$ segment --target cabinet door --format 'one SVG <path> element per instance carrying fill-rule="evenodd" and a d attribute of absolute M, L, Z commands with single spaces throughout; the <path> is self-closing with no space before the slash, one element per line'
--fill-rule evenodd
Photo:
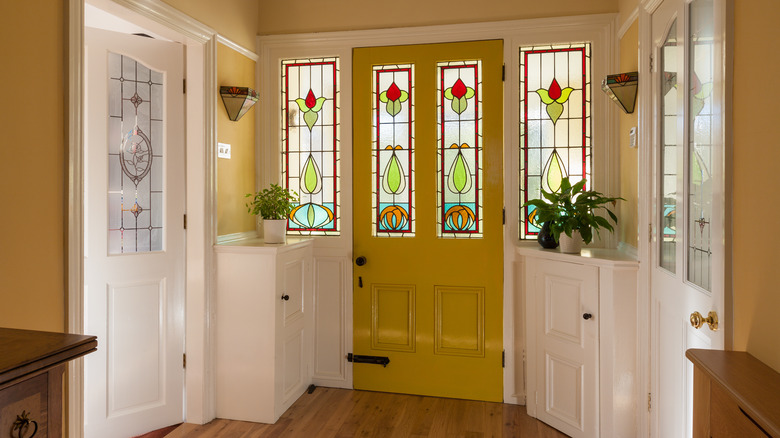
<path fill-rule="evenodd" d="M 545 260 L 534 260 L 529 263 L 529 272 L 533 277 L 531 293 L 535 294 L 536 334 L 536 393 L 537 415 L 539 419 L 573 437 L 598 437 L 598 323 L 598 267 Z"/>
<path fill-rule="evenodd" d="M 307 304 L 307 296 L 311 293 L 308 286 L 309 259 L 305 256 L 305 252 L 300 250 L 282 255 L 278 260 L 278 267 L 281 276 L 278 305 L 277 322 L 277 364 L 276 379 L 277 391 L 276 410 L 278 415 L 288 408 L 304 390 L 308 383 L 307 344 L 305 335 L 306 315 L 310 310 Z"/>

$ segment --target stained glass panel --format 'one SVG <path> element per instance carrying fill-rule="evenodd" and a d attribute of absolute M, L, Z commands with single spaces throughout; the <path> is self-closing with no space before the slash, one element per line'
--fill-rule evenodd
<path fill-rule="evenodd" d="M 164 162 L 163 125 L 163 108 L 164 74 L 154 71 L 129 57 L 109 52 L 108 67 L 109 76 L 108 187 L 108 254 L 116 254 L 146 252 L 163 250 L 163 166 Z"/>
<path fill-rule="evenodd" d="M 711 246 L 712 190 L 713 181 L 710 172 L 712 166 L 713 142 L 714 132 L 712 99 L 714 64 L 713 29 L 714 17 L 713 0 L 695 0 L 690 5 L 690 52 L 689 87 L 688 91 L 690 122 L 688 150 L 687 151 L 690 174 L 688 183 L 689 195 L 688 271 L 687 276 L 689 281 L 707 290 L 710 289 L 712 250 Z"/>
<path fill-rule="evenodd" d="M 460 61 L 437 63 L 438 98 L 437 103 L 438 133 L 438 190 L 439 196 L 437 233 L 439 237 L 482 238 L 481 228 L 482 206 L 481 202 L 482 190 L 482 119 L 481 96 L 482 78 L 481 61 Z"/>
<path fill-rule="evenodd" d="M 520 48 L 520 205 L 532 199 L 542 198 L 541 190 L 557 192 L 563 178 L 568 176 L 573 183 L 584 178 L 591 179 L 591 112 L 590 43 L 526 47 Z M 521 208 L 520 239 L 536 237 L 542 225 L 535 222 L 533 207 Z"/>
<path fill-rule="evenodd" d="M 414 136 L 414 73 L 412 65 L 373 66 L 373 149 L 372 153 L 373 167 L 372 174 L 373 196 L 373 236 L 414 237 Z"/>
<path fill-rule="evenodd" d="M 660 162 L 662 175 L 660 207 L 658 211 L 662 228 L 662 236 L 658 239 L 659 249 L 659 265 L 672 273 L 676 272 L 677 226 L 677 203 L 678 151 L 677 124 L 678 104 L 678 67 L 677 62 L 681 46 L 677 44 L 676 20 L 670 29 L 661 52 L 660 102 L 662 115 L 660 131 L 663 143 Z"/>
<path fill-rule="evenodd" d="M 339 65 L 338 58 L 282 60 L 282 174 L 285 187 L 298 193 L 300 200 L 288 219 L 288 234 L 313 235 L 339 235 L 339 114 L 338 110 L 339 88 Z"/>

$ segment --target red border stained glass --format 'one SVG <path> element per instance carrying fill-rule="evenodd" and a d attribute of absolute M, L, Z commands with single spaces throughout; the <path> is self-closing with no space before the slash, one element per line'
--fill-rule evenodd
<path fill-rule="evenodd" d="M 339 90 L 339 58 L 317 58 L 319 59 L 282 60 L 282 177 L 284 186 L 298 193 L 300 201 L 291 214 L 287 226 L 288 234 L 313 235 L 339 235 L 339 112 L 338 108 Z"/>
<path fill-rule="evenodd" d="M 482 238 L 481 226 L 482 210 L 481 197 L 482 185 L 482 122 L 481 92 L 482 82 L 481 60 L 442 62 L 437 64 L 438 98 L 437 106 L 439 155 L 438 176 L 438 187 L 439 195 L 437 236 L 441 237 L 474 238 Z"/>
<path fill-rule="evenodd" d="M 413 237 L 415 227 L 414 190 L 414 67 L 410 65 L 373 66 L 374 81 L 373 88 L 373 128 L 372 146 L 373 174 L 372 183 L 373 235 L 385 237 Z"/>
<path fill-rule="evenodd" d="M 555 182 L 568 175 L 573 182 L 584 178 L 591 179 L 591 108 L 590 43 L 562 45 L 525 47 L 520 48 L 520 205 L 532 199 L 542 198 L 541 190 L 556 191 Z M 531 238 L 537 235 L 541 224 L 533 223 L 533 207 L 521 208 L 520 239 Z"/>

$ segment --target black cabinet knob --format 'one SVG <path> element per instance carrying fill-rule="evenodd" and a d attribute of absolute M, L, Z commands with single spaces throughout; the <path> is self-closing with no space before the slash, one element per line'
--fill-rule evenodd
<path fill-rule="evenodd" d="M 360 256 L 356 258 L 355 262 L 357 266 L 364 266 L 367 262 L 366 257 L 362 256 Z"/>
<path fill-rule="evenodd" d="M 583 315 L 583 319 L 588 320 L 592 318 L 592 314 L 588 313 L 584 313 Z"/>
<path fill-rule="evenodd" d="M 284 293 L 281 297 L 282 300 L 287 301 L 289 300 L 289 295 L 285 294 Z"/>

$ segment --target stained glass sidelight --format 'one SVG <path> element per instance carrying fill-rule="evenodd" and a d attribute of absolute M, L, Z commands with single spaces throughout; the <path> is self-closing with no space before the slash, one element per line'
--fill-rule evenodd
<path fill-rule="evenodd" d="M 163 250 L 163 174 L 164 148 L 163 107 L 164 77 L 163 73 L 152 70 L 129 57 L 109 52 L 108 67 L 109 76 L 108 189 L 108 254 L 118 254 L 157 251 Z"/>
<path fill-rule="evenodd" d="M 562 179 L 568 176 L 573 182 L 584 178 L 591 179 L 591 112 L 590 43 L 561 45 L 525 47 L 520 48 L 520 205 L 532 199 L 542 198 L 541 189 L 554 192 L 559 190 Z M 534 221 L 534 207 L 524 207 L 521 212 L 520 239 L 530 238 L 537 235 L 542 225 Z"/>
<path fill-rule="evenodd" d="M 414 73 L 412 65 L 387 65 L 373 67 L 373 129 L 372 172 L 373 200 L 372 204 L 373 236 L 385 236 L 409 237 L 414 236 L 414 136 L 414 88 L 413 81 Z"/>
<path fill-rule="evenodd" d="M 300 200 L 289 217 L 287 230 L 289 234 L 314 235 L 339 235 L 339 120 L 338 102 L 339 96 L 339 58 L 321 58 L 316 59 L 283 60 L 281 64 L 282 96 L 282 176 L 285 187 L 298 193 Z"/>
<path fill-rule="evenodd" d="M 662 143 L 660 164 L 662 176 L 659 214 L 662 234 L 658 241 L 659 249 L 659 265 L 672 273 L 676 272 L 677 229 L 677 194 L 678 160 L 677 116 L 679 104 L 678 93 L 678 57 L 681 46 L 677 44 L 676 20 L 670 29 L 661 51 L 660 102 L 663 116 L 660 129 Z"/>
<path fill-rule="evenodd" d="M 690 174 L 688 182 L 689 199 L 688 240 L 688 281 L 708 290 L 710 289 L 712 251 L 711 246 L 711 226 L 713 193 L 712 188 L 713 181 L 710 173 L 713 163 L 713 139 L 716 135 L 714 121 L 714 110 L 712 105 L 713 78 L 715 63 L 713 40 L 713 31 L 714 13 L 712 0 L 694 0 L 690 5 L 690 64 L 688 82 L 688 92 L 690 121 L 689 140 L 687 152 Z"/>
<path fill-rule="evenodd" d="M 481 96 L 482 80 L 481 61 L 441 62 L 437 64 L 438 97 L 437 102 L 438 130 L 438 190 L 439 196 L 437 233 L 439 237 L 477 238 L 482 236 L 481 228 L 482 208 L 482 119 Z"/>

